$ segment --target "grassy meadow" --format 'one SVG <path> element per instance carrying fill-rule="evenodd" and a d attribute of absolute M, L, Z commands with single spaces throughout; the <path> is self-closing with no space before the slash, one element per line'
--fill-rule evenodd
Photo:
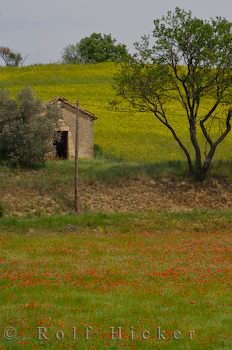
<path fill-rule="evenodd" d="M 63 96 L 73 102 L 79 99 L 80 105 L 96 115 L 95 129 L 96 159 L 80 161 L 80 183 L 82 191 L 90 202 L 104 201 L 127 197 L 128 190 L 140 187 L 135 203 L 128 203 L 136 207 L 136 211 L 112 213 L 89 211 L 87 206 L 80 216 L 73 216 L 73 161 L 49 161 L 42 167 L 31 169 L 10 169 L 0 165 L 0 350 L 39 349 L 83 349 L 100 350 L 104 349 L 211 350 L 230 350 L 232 342 L 231 323 L 232 238 L 231 234 L 232 214 L 230 210 L 196 210 L 190 207 L 185 210 L 137 210 L 136 201 L 145 202 L 145 188 L 150 198 L 150 188 L 155 194 L 155 200 L 167 198 L 174 204 L 176 193 L 198 200 L 202 189 L 207 190 L 209 203 L 212 197 L 221 204 L 229 203 L 227 189 L 230 180 L 226 179 L 222 187 L 216 176 L 208 185 L 187 183 L 182 176 L 186 170 L 183 155 L 170 135 L 150 114 L 133 112 L 124 104 L 121 112 L 109 109 L 109 102 L 115 98 L 112 83 L 118 66 L 109 63 L 94 65 L 43 65 L 14 68 L 0 68 L 0 88 L 6 88 L 14 95 L 23 87 L 30 86 L 44 102 L 58 96 Z M 217 151 L 212 174 L 231 176 L 232 143 L 231 135 Z M 179 135 L 188 143 L 187 126 L 178 105 L 169 106 Z M 110 327 L 122 327 L 122 339 L 112 340 Z M 47 339 L 38 339 L 38 327 L 45 327 Z M 86 327 L 92 327 L 90 339 L 86 340 Z M 158 339 L 157 332 L 159 326 L 163 332 L 164 339 Z M 155 192 L 159 179 L 163 180 L 161 187 Z M 15 216 L 7 215 L 9 207 Z M 178 340 L 173 337 L 175 331 L 181 331 L 177 334 Z M 174 194 L 171 198 L 165 196 L 167 192 Z M 203 111 L 211 101 L 205 101 Z M 131 326 L 135 332 L 132 340 Z M 189 331 L 194 331 L 191 341 Z M 117 198 L 124 191 L 126 196 Z M 133 187 L 127 187 L 132 179 Z M 143 182 L 150 183 L 147 188 Z M 179 190 L 175 192 L 176 183 Z M 49 212 L 53 205 L 55 210 Z M 60 203 L 65 207 L 64 212 Z"/>
<path fill-rule="evenodd" d="M 1 287 L 0 324 L 0 349 L 113 349 L 173 349 L 178 350 L 231 349 L 231 242 L 230 228 L 232 221 L 231 212 L 214 212 L 197 211 L 190 213 L 171 213 L 165 212 L 145 214 L 82 215 L 78 218 L 71 216 L 57 217 L 31 220 L 1 219 L 0 224 L 1 255 L 0 260 Z M 112 340 L 110 327 L 122 327 L 122 336 L 120 340 Z M 39 339 L 38 327 L 45 327 L 47 339 Z M 166 339 L 159 340 L 156 333 L 160 326 Z M 178 341 L 172 338 L 176 330 L 181 331 L 181 337 Z M 9 326 L 11 339 L 4 338 L 4 333 Z M 89 325 L 93 329 L 86 341 L 86 329 Z M 144 340 L 142 334 L 148 335 L 147 331 L 151 332 L 149 339 Z M 134 327 L 134 340 L 131 339 L 131 327 Z M 195 331 L 191 341 L 189 337 L 189 331 Z M 56 339 L 56 330 L 59 337 L 65 336 L 63 340 Z M 73 327 L 76 327 L 76 340 L 73 334 Z"/>
<path fill-rule="evenodd" d="M 109 106 L 109 102 L 115 99 L 115 93 L 112 87 L 113 80 L 117 70 L 117 65 L 110 63 L 102 63 L 104 64 L 86 65 L 56 65 L 52 64 L 14 68 L 0 68 L 0 88 L 7 88 L 14 94 L 23 87 L 28 86 L 32 87 L 40 98 L 45 102 L 57 96 L 63 96 L 73 102 L 78 99 L 81 106 L 94 113 L 99 118 L 95 123 L 95 144 L 98 144 L 103 154 L 114 159 L 120 159 L 128 161 L 143 163 L 157 163 L 169 161 L 174 161 L 185 160 L 183 155 L 178 146 L 166 129 L 148 113 L 138 113 L 130 109 L 123 103 L 118 112 L 112 110 Z M 188 140 L 188 132 L 185 117 L 177 102 L 169 106 L 172 119 L 178 133 L 185 142 L 190 146 Z M 224 161 L 232 159 L 232 141 L 230 135 L 223 145 L 219 147 L 215 159 Z M 211 102 L 210 101 L 205 101 L 201 110 L 202 114 Z M 218 125 L 214 125 L 215 131 Z"/>

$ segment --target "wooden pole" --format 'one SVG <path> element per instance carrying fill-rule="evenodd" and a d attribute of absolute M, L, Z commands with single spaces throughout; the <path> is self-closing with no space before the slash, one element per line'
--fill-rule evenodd
<path fill-rule="evenodd" d="M 77 100 L 77 104 L 76 121 L 76 127 L 75 134 L 76 132 L 75 139 L 75 168 L 74 181 L 74 185 L 75 203 L 74 203 L 76 215 L 77 214 L 79 213 L 79 192 L 78 194 L 79 186 L 78 166 L 79 154 L 79 150 L 78 143 L 79 139 L 78 135 L 79 127 L 79 103 Z"/>

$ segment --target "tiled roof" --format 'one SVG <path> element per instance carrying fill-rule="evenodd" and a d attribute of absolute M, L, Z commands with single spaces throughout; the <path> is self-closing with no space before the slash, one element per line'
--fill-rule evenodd
<path fill-rule="evenodd" d="M 59 97 L 55 98 L 49 101 L 48 104 L 52 104 L 56 103 L 61 102 L 76 110 L 77 108 L 77 106 L 76 106 L 67 100 L 66 98 L 62 97 Z M 95 120 L 98 118 L 94 116 L 94 114 L 84 109 L 79 107 L 79 110 L 83 113 L 90 117 L 94 120 Z"/>

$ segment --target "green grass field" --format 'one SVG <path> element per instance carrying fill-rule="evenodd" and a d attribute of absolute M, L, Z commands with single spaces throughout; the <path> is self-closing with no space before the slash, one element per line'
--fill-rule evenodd
<path fill-rule="evenodd" d="M 1 253 L 0 257 L 1 295 L 0 349 L 116 349 L 180 349 L 184 350 L 231 349 L 231 241 L 230 229 L 232 221 L 231 212 L 205 212 L 187 213 L 163 213 L 132 215 L 83 215 L 78 218 L 69 216 L 30 220 L 4 219 L 0 221 L 0 229 Z M 110 327 L 122 327 L 122 340 L 112 340 Z M 45 327 L 48 340 L 38 340 L 38 327 Z M 165 340 L 157 340 L 157 327 L 165 331 Z M 92 326 L 92 331 L 89 341 L 85 339 L 86 326 Z M 181 331 L 181 339 L 173 340 L 173 331 Z M 65 334 L 63 340 L 56 339 L 57 329 Z M 142 334 L 145 330 L 150 332 L 150 338 L 144 341 Z M 76 327 L 77 340 L 73 339 L 73 327 Z M 134 340 L 131 339 L 131 327 L 135 328 Z M 14 338 L 14 329 L 17 333 L 16 339 L 5 339 L 7 335 Z M 189 331 L 194 331 L 192 340 L 189 339 Z M 63 337 L 59 331 L 58 336 Z"/>
<path fill-rule="evenodd" d="M 104 349 L 209 350 L 230 350 L 232 342 L 231 331 L 231 285 L 232 275 L 231 254 L 232 238 L 231 233 L 232 211 L 215 210 L 159 211 L 137 213 L 112 214 L 100 213 L 85 213 L 79 216 L 70 215 L 43 217 L 44 212 L 48 213 L 50 202 L 41 202 L 44 208 L 36 208 L 37 202 L 33 203 L 33 196 L 45 197 L 52 193 L 53 202 L 61 202 L 72 211 L 73 162 L 53 161 L 38 169 L 26 170 L 0 167 L 0 216 L 13 197 L 19 207 L 29 205 L 28 213 L 25 209 L 23 218 L 0 217 L 0 350 L 11 349 L 83 349 L 100 350 Z M 96 114 L 98 119 L 95 123 L 95 142 L 98 156 L 93 161 L 80 161 L 80 184 L 105 183 L 111 190 L 112 185 L 121 181 L 152 176 L 183 175 L 186 169 L 183 155 L 167 131 L 154 120 L 152 115 L 130 111 L 124 112 L 113 112 L 108 106 L 114 95 L 112 87 L 113 77 L 117 69 L 115 65 L 109 63 L 96 65 L 51 65 L 15 68 L 0 68 L 0 88 L 7 88 L 14 94 L 25 86 L 31 86 L 42 100 L 46 101 L 60 95 L 74 102 L 78 99 L 83 107 Z M 230 136 L 216 154 L 213 173 L 231 176 L 232 141 Z M 178 133 L 187 142 L 187 127 L 177 105 L 171 106 Z M 122 340 L 111 340 L 110 327 L 122 327 Z M 47 327 L 46 339 L 38 340 L 38 327 Z M 157 339 L 157 327 L 165 331 L 163 340 Z M 87 326 L 93 327 L 89 340 L 85 339 Z M 181 332 L 181 340 L 172 339 L 176 330 Z M 131 339 L 131 326 L 135 330 L 134 340 Z M 192 340 L 188 339 L 190 331 L 194 331 Z M 77 339 L 73 339 L 74 326 Z"/>
<path fill-rule="evenodd" d="M 0 88 L 8 88 L 13 94 L 23 87 L 28 86 L 32 87 L 40 98 L 45 102 L 57 96 L 63 96 L 74 102 L 79 99 L 81 106 L 93 112 L 99 118 L 95 123 L 95 143 L 100 146 L 102 153 L 113 159 L 120 159 L 142 163 L 153 163 L 169 161 L 183 160 L 184 157 L 177 145 L 165 128 L 160 125 L 151 114 L 141 113 L 136 113 L 124 105 L 120 108 L 128 110 L 125 112 L 116 112 L 109 108 L 109 102 L 116 97 L 112 87 L 114 75 L 117 71 L 116 65 L 109 63 L 89 65 L 50 65 L 34 66 L 15 68 L 0 68 Z M 170 108 L 174 123 L 179 134 L 184 141 L 189 144 L 188 140 L 187 127 L 183 113 L 179 108 L 177 104 L 172 104 Z M 232 160 L 232 142 L 231 137 L 228 137 L 223 146 L 220 146 L 216 155 L 215 159 L 220 160 Z M 202 110 L 208 107 L 209 101 L 205 101 Z"/>

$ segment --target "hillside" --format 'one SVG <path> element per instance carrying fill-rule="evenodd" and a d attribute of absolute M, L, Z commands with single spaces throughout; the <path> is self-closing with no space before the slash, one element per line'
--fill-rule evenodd
<path fill-rule="evenodd" d="M 154 119 L 152 115 L 144 113 L 135 113 L 124 106 L 122 112 L 114 112 L 109 107 L 109 103 L 115 96 L 112 86 L 114 74 L 116 73 L 117 69 L 116 65 L 109 63 L 104 64 L 90 65 L 43 65 L 14 68 L 0 68 L 0 88 L 7 88 L 14 94 L 20 89 L 25 86 L 31 86 L 43 101 L 47 101 L 57 96 L 63 96 L 74 102 L 79 99 L 81 106 L 93 112 L 98 118 L 95 124 L 95 144 L 99 145 L 100 152 L 104 155 L 113 159 L 120 159 L 142 163 L 153 163 L 185 159 L 175 142 L 165 129 Z M 176 127 L 183 140 L 188 140 L 186 135 L 187 127 L 184 117 L 177 105 L 173 105 L 172 108 Z M 230 136 L 218 150 L 215 159 L 232 160 L 232 141 Z"/>
<path fill-rule="evenodd" d="M 80 161 L 80 184 L 79 188 L 81 212 L 88 213 L 115 213 L 144 212 L 157 210 L 182 211 L 190 212 L 195 209 L 222 209 L 227 210 L 232 207 L 232 181 L 221 177 L 211 177 L 205 184 L 194 183 L 188 179 L 176 175 L 182 171 L 182 167 L 168 168 L 167 163 L 165 169 L 154 166 L 139 166 L 134 163 L 118 162 L 111 162 L 102 160 Z M 3 205 L 5 216 L 22 216 L 31 217 L 35 216 L 73 214 L 73 203 L 74 191 L 73 187 L 74 161 L 49 161 L 44 167 L 32 170 L 12 169 L 0 167 L 0 210 Z"/>

